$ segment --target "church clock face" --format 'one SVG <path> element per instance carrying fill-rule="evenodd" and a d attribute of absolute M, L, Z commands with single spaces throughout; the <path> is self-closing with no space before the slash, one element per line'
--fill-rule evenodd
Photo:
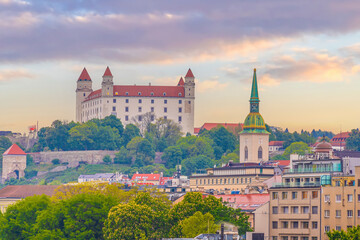
<path fill-rule="evenodd" d="M 258 110 L 258 105 L 256 104 L 251 104 L 251 112 L 257 112 Z"/>

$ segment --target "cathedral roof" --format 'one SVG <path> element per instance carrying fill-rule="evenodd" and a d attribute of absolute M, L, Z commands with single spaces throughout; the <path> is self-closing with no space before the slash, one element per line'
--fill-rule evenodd
<path fill-rule="evenodd" d="M 189 77 L 194 78 L 194 76 L 190 68 L 189 69 L 185 77 Z"/>
<path fill-rule="evenodd" d="M 255 100 L 259 101 L 258 87 L 257 84 L 256 67 L 254 70 L 252 85 L 251 94 L 250 101 Z"/>
<path fill-rule="evenodd" d="M 183 78 L 181 77 L 178 83 L 178 86 L 184 86 L 185 83 L 184 82 Z"/>
<path fill-rule="evenodd" d="M 91 81 L 91 79 L 85 67 L 84 68 L 80 75 L 78 79 L 78 81 Z"/>
<path fill-rule="evenodd" d="M 14 144 L 4 152 L 3 155 L 26 155 L 26 153 L 16 144 Z"/>
<path fill-rule="evenodd" d="M 113 76 L 108 66 L 107 67 L 104 73 L 103 77 L 107 76 L 111 76 L 112 77 Z"/>

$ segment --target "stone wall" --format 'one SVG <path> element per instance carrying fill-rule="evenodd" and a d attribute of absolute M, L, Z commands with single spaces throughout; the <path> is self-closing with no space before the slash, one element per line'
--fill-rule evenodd
<path fill-rule="evenodd" d="M 52 162 L 51 161 L 55 159 L 59 159 L 61 164 L 62 163 L 67 162 L 69 163 L 68 167 L 73 167 L 77 166 L 80 162 L 86 162 L 89 164 L 98 164 L 103 162 L 103 158 L 107 155 L 109 155 L 113 160 L 115 156 L 115 153 L 119 152 L 117 151 L 95 150 L 94 150 L 92 151 L 60 151 L 32 153 L 29 154 L 33 157 L 35 163 L 42 163 L 51 164 Z"/>

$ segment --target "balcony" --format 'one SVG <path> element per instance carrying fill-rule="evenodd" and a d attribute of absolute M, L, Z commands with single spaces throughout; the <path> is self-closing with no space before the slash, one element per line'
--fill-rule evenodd
<path fill-rule="evenodd" d="M 284 172 L 284 174 L 295 174 L 312 173 L 326 173 L 341 172 L 341 170 L 334 170 L 334 168 L 326 167 L 322 167 L 320 168 L 315 168 L 317 169 L 311 168 L 304 168 L 290 169 L 286 169 Z"/>
<path fill-rule="evenodd" d="M 273 184 L 272 188 L 297 188 L 308 187 L 306 188 L 313 187 L 320 187 L 321 185 L 321 183 L 319 182 L 305 182 L 299 183 L 294 182 L 290 183 L 277 183 Z"/>
<path fill-rule="evenodd" d="M 301 213 L 297 214 L 292 214 L 288 213 L 290 214 L 278 214 L 278 218 L 281 220 L 308 220 L 310 219 L 310 215 L 309 213 L 299 214 Z"/>
<path fill-rule="evenodd" d="M 310 234 L 310 230 L 309 228 L 303 229 L 305 228 L 301 228 L 293 229 L 295 228 L 291 228 L 287 229 L 281 229 L 281 231 L 279 231 L 279 235 L 308 235 Z"/>

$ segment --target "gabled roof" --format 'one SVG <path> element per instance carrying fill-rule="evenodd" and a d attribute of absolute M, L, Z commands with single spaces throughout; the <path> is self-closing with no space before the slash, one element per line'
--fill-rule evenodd
<path fill-rule="evenodd" d="M 283 146 L 284 141 L 270 141 L 269 144 L 269 146 Z"/>
<path fill-rule="evenodd" d="M 344 133 L 340 133 L 336 135 L 332 138 L 330 142 L 341 142 L 346 143 L 346 140 L 349 136 L 351 132 L 342 132 Z"/>
<path fill-rule="evenodd" d="M 91 81 L 91 79 L 85 67 L 84 68 L 78 79 L 78 81 L 80 80 L 85 81 L 83 80 Z"/>
<path fill-rule="evenodd" d="M 131 180 L 146 181 L 159 181 L 160 179 L 160 174 L 134 174 L 131 179 Z"/>
<path fill-rule="evenodd" d="M 160 180 L 159 185 L 165 185 L 165 184 L 168 180 L 172 180 L 174 178 L 172 177 L 161 177 Z"/>
<path fill-rule="evenodd" d="M 189 77 L 194 78 L 194 76 L 190 68 L 189 69 L 185 77 L 185 78 Z"/>
<path fill-rule="evenodd" d="M 194 134 L 198 134 L 199 133 L 201 128 L 194 128 Z"/>
<path fill-rule="evenodd" d="M 52 185 L 9 185 L 0 190 L 0 198 L 23 198 L 36 195 L 40 195 L 44 194 L 50 196 L 54 195 L 53 194 L 55 189 L 60 186 Z"/>
<path fill-rule="evenodd" d="M 239 126 L 241 127 L 240 131 L 243 127 L 243 124 L 241 123 L 204 123 L 200 128 L 199 132 L 202 129 L 210 130 L 219 126 L 223 126 L 224 127 L 228 130 L 237 135 L 239 133 L 237 132 L 236 131 Z"/>
<path fill-rule="evenodd" d="M 184 82 L 183 78 L 181 77 L 178 83 L 178 86 L 184 86 L 185 83 Z"/>
<path fill-rule="evenodd" d="M 112 77 L 113 76 L 108 66 L 107 67 L 104 73 L 103 77 L 107 76 L 111 76 Z"/>
<path fill-rule="evenodd" d="M 270 201 L 270 195 L 268 194 L 233 194 L 229 195 L 215 195 L 213 196 L 219 199 L 222 198 L 223 202 L 235 203 L 236 208 L 239 208 L 243 210 L 254 210 L 261 206 L 269 201 Z"/>
<path fill-rule="evenodd" d="M 3 155 L 26 155 L 26 153 L 16 144 L 14 144 L 4 152 Z"/>

